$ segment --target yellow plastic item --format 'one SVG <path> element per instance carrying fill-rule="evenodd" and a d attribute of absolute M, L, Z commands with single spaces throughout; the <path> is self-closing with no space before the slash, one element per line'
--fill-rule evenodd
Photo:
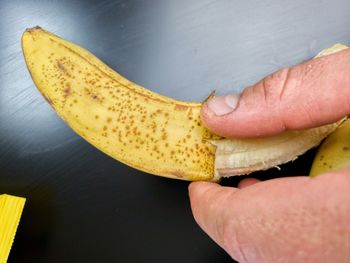
<path fill-rule="evenodd" d="M 15 235 L 25 203 L 25 198 L 19 197 L 4 194 L 0 196 L 0 263 L 7 262 L 7 261 L 12 244 L 14 240 Z"/>

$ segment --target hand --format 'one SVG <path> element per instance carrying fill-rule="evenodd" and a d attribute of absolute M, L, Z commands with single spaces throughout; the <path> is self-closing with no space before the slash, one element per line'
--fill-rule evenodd
<path fill-rule="evenodd" d="M 350 167 L 314 178 L 306 177 L 298 177 L 282 178 L 261 182 L 255 179 L 243 179 L 237 188 L 230 188 L 207 182 L 195 182 L 190 184 L 189 192 L 194 218 L 203 230 L 235 259 L 241 262 L 309 262 L 350 262 Z M 337 121 L 350 113 L 350 48 L 329 56 L 315 59 L 289 69 L 283 69 L 269 76 L 255 85 L 246 89 L 240 96 L 234 95 L 223 97 L 217 97 L 207 102 L 202 109 L 202 118 L 207 127 L 215 133 L 228 137 L 250 137 L 274 135 L 288 129 L 301 129 L 313 127 Z"/>

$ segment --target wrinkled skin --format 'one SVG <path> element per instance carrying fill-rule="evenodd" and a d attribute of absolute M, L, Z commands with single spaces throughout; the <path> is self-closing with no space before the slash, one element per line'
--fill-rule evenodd
<path fill-rule="evenodd" d="M 237 188 L 223 187 L 215 183 L 195 182 L 190 184 L 189 193 L 193 215 L 200 227 L 232 257 L 241 263 L 280 262 L 286 263 L 293 262 L 350 262 L 350 163 L 348 168 L 313 178 L 304 176 L 277 179 L 261 182 L 255 179 L 243 179 Z M 231 112 L 227 112 L 227 105 L 222 105 L 226 100 L 220 97 L 206 103 L 202 109 L 202 120 L 211 131 L 226 137 L 257 137 L 273 135 L 288 129 L 300 129 L 314 127 L 336 121 L 350 114 L 350 49 L 329 56 L 309 61 L 289 69 L 283 69 L 267 77 L 255 85 L 246 89 L 239 97 L 237 107 Z"/>

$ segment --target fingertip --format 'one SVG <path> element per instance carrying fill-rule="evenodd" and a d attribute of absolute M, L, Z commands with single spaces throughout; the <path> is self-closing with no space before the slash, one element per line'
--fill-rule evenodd
<path fill-rule="evenodd" d="M 220 210 L 222 206 L 225 206 L 226 198 L 227 197 L 238 190 L 237 188 L 228 187 L 224 187 L 216 183 L 210 182 L 192 182 L 189 186 L 189 196 L 192 210 L 194 217 L 199 225 L 203 226 L 207 218 L 210 218 L 216 214 Z"/>
<path fill-rule="evenodd" d="M 215 115 L 208 105 L 209 101 L 202 105 L 200 116 L 202 122 L 207 129 L 213 133 L 222 136 L 227 137 L 231 137 L 231 132 L 227 133 L 226 130 L 229 129 L 228 126 L 232 126 L 230 124 L 230 117 L 228 121 L 227 119 L 227 115 L 225 115 L 225 117 Z"/>
<path fill-rule="evenodd" d="M 224 246 L 225 238 L 228 233 L 224 233 L 225 226 L 232 218 L 227 215 L 231 215 L 230 207 L 234 201 L 234 195 L 238 190 L 237 188 L 225 187 L 219 185 L 215 183 L 205 182 L 194 182 L 190 184 L 189 189 L 192 213 L 195 220 L 200 227 L 216 242 L 222 246 Z M 232 212 L 233 216 L 234 212 Z"/>
<path fill-rule="evenodd" d="M 199 182 L 192 182 L 190 183 L 188 188 L 189 192 L 189 196 L 192 213 L 195 220 L 199 225 L 201 228 L 205 229 L 204 220 L 205 222 L 205 212 L 207 204 L 209 199 L 207 198 L 208 192 L 212 189 L 216 187 L 216 184 L 214 183 L 198 181 Z"/>
<path fill-rule="evenodd" d="M 227 138 L 236 138 L 257 137 L 259 136 L 258 132 L 255 127 L 255 121 L 256 117 L 253 116 L 249 113 L 250 109 L 247 110 L 244 106 L 244 95 L 232 94 L 222 97 L 215 97 L 209 100 L 202 105 L 200 116 L 202 122 L 207 129 L 213 133 Z"/>
<path fill-rule="evenodd" d="M 219 185 L 215 183 L 202 181 L 198 181 L 196 182 L 192 182 L 190 183 L 188 188 L 189 190 L 189 194 L 191 199 L 196 198 L 194 197 L 200 198 L 210 189 L 212 189 L 216 187 L 219 187 Z"/>
<path fill-rule="evenodd" d="M 210 126 L 210 121 L 213 116 L 213 114 L 209 108 L 207 102 L 202 105 L 200 114 L 201 120 L 207 128 L 208 126 L 209 124 Z"/>

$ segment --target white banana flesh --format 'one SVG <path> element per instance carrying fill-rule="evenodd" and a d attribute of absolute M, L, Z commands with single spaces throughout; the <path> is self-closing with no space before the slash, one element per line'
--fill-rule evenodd
<path fill-rule="evenodd" d="M 217 146 L 215 164 L 216 171 L 220 177 L 228 177 L 234 175 L 245 175 L 260 170 L 265 170 L 294 160 L 299 156 L 303 154 L 308 150 L 316 146 L 328 135 L 335 130 L 339 123 L 336 123 L 318 128 L 301 131 L 288 131 L 268 139 L 247 139 L 235 140 L 235 143 L 229 140 L 212 141 Z"/>

